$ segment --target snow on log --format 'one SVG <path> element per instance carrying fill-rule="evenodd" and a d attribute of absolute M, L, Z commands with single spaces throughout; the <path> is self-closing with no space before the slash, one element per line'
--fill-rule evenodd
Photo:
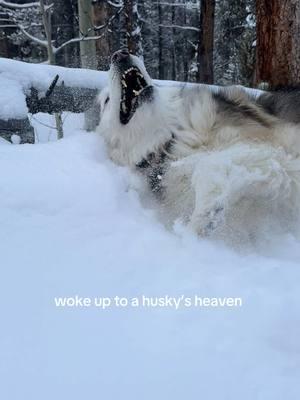
<path fill-rule="evenodd" d="M 82 69 L 68 68 L 39 64 L 30 64 L 18 61 L 0 58 L 0 85 L 2 89 L 2 94 L 0 102 L 0 119 L 19 118 L 26 118 L 28 112 L 32 113 L 43 112 L 52 113 L 60 111 L 82 112 L 91 107 L 97 93 L 105 86 L 107 81 L 106 72 Z"/>
<path fill-rule="evenodd" d="M 33 129 L 29 129 L 30 125 L 28 118 L 28 113 L 34 114 L 40 112 L 52 114 L 56 112 L 67 111 L 77 113 L 83 112 L 93 107 L 97 93 L 106 85 L 107 77 L 105 72 L 81 69 L 59 67 L 42 64 L 30 64 L 13 60 L 0 58 L 0 85 L 1 89 L 0 104 L 0 136 L 10 141 L 13 134 L 19 135 L 21 139 L 21 143 L 33 143 Z"/>
<path fill-rule="evenodd" d="M 84 112 L 92 107 L 99 91 L 95 89 L 78 88 L 67 87 L 64 85 L 54 87 L 50 94 L 46 94 L 42 98 L 36 88 L 30 88 L 30 95 L 26 95 L 26 102 L 29 113 L 34 114 L 40 112 L 52 114 L 57 112 L 70 111 L 68 112 L 79 113 Z"/>

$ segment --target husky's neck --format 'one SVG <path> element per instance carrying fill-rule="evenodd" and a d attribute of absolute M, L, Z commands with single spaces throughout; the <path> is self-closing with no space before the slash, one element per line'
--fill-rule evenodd
<path fill-rule="evenodd" d="M 117 113 L 110 113 L 108 118 L 102 125 L 101 130 L 108 146 L 110 156 L 113 161 L 121 165 L 125 165 L 134 166 L 147 158 L 149 154 L 158 153 L 172 138 L 173 131 L 172 127 L 176 124 L 172 110 L 170 109 L 172 102 L 169 100 L 177 94 L 179 89 L 161 88 L 155 88 L 153 101 L 146 102 L 139 107 L 130 121 L 127 125 L 122 125 L 119 120 Z"/>

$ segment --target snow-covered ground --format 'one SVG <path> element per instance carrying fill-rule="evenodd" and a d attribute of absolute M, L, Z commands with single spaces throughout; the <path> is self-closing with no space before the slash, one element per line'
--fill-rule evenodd
<path fill-rule="evenodd" d="M 141 205 L 138 194 L 132 187 L 137 184 L 127 169 L 117 167 L 108 160 L 103 142 L 96 134 L 82 131 L 83 117 L 69 114 L 65 116 L 66 137 L 58 142 L 54 140 L 51 117 L 35 115 L 39 141 L 37 145 L 13 145 L 0 143 L 0 245 L 1 263 L 0 398 L 4 400 L 180 400 L 298 400 L 300 396 L 300 245 L 293 237 L 283 237 L 257 252 L 239 253 L 222 245 L 199 239 L 179 227 L 169 233 L 161 223 L 153 210 Z M 156 307 L 90 307 L 64 308 L 55 306 L 54 297 L 77 296 L 89 297 L 162 297 L 166 295 L 174 297 L 242 297 L 242 307 Z"/>

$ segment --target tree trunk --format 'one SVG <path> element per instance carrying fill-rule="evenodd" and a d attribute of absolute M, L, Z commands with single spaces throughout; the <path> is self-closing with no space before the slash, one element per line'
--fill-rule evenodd
<path fill-rule="evenodd" d="M 47 41 L 47 43 L 48 61 L 50 65 L 54 65 L 56 61 L 55 52 L 54 54 L 52 43 L 52 31 L 51 18 L 51 14 L 50 10 L 45 8 L 45 5 L 44 0 L 40 0 L 40 6 L 45 33 Z M 57 138 L 62 140 L 63 136 L 63 125 L 61 113 L 55 113 L 54 116 L 55 116 L 55 120 L 57 132 Z"/>
<path fill-rule="evenodd" d="M 51 65 L 55 65 L 55 55 L 53 51 L 52 43 L 51 24 L 51 16 L 50 12 L 46 10 L 44 0 L 40 0 L 40 6 L 43 24 L 45 32 L 47 43 L 48 63 Z"/>
<path fill-rule="evenodd" d="M 274 88 L 280 86 L 292 86 L 300 83 L 300 5 L 299 0 L 257 0 L 257 46 L 256 69 L 256 75 L 255 84 L 267 83 L 270 88 Z"/>
<path fill-rule="evenodd" d="M 93 15 L 93 9 L 91 0 L 78 0 L 79 27 L 81 34 L 88 36 L 94 36 Z M 95 40 L 80 41 L 80 47 L 81 67 L 91 69 L 97 69 L 96 50 Z M 84 126 L 87 131 L 92 131 L 95 127 L 97 122 L 95 118 L 95 112 L 93 108 L 85 112 L 85 126 Z"/>
<path fill-rule="evenodd" d="M 74 22 L 75 22 L 73 5 L 71 0 L 52 0 L 53 4 L 52 25 L 53 37 L 55 40 L 55 46 L 58 47 L 69 40 L 75 37 L 75 33 Z M 78 53 L 76 50 L 77 45 L 68 45 L 61 51 L 56 55 L 56 65 L 71 67 L 78 67 Z"/>
<path fill-rule="evenodd" d="M 92 0 L 78 0 L 79 27 L 81 34 L 88 36 L 93 36 L 95 35 L 93 27 L 92 18 Z M 80 50 L 81 64 L 82 68 L 95 69 L 97 68 L 96 55 L 96 48 L 94 40 L 80 41 Z"/>
<path fill-rule="evenodd" d="M 198 81 L 202 83 L 212 84 L 214 83 L 213 62 L 214 36 L 215 3 L 215 0 L 201 0 L 200 25 L 198 48 Z"/>
<path fill-rule="evenodd" d="M 9 50 L 8 41 L 7 37 L 3 36 L 2 37 L 2 33 L 0 33 L 0 57 L 9 58 Z"/>
<path fill-rule="evenodd" d="M 154 2 L 154 4 L 152 0 L 139 0 L 139 10 L 141 14 L 142 26 L 142 33 L 143 43 L 144 57 L 145 65 L 147 65 L 148 71 L 151 77 L 155 78 L 159 78 L 159 35 L 161 28 L 159 28 L 159 22 L 158 1 Z"/>
<path fill-rule="evenodd" d="M 163 21 L 162 16 L 163 15 L 162 10 L 162 6 L 159 2 L 158 5 L 158 9 L 159 29 L 159 41 L 158 45 L 159 51 L 159 66 L 158 64 L 159 72 L 158 77 L 160 80 L 164 79 L 164 71 L 163 52 L 163 30 L 162 25 L 161 27 Z"/>
<path fill-rule="evenodd" d="M 96 41 L 97 68 L 100 70 L 105 70 L 109 69 L 110 61 L 110 57 L 113 51 L 112 46 L 111 33 L 105 30 L 104 35 L 101 39 Z M 93 22 L 95 26 L 101 26 L 105 24 L 111 16 L 111 11 L 109 5 L 105 2 L 101 0 L 93 1 Z M 100 36 L 104 33 L 100 31 Z"/>
<path fill-rule="evenodd" d="M 172 26 L 174 17 L 172 3 L 167 2 L 163 1 L 165 2 L 159 3 L 159 23 L 160 27 L 159 34 L 159 79 L 173 80 L 174 76 L 173 72 L 174 62 L 174 38 Z"/>
<path fill-rule="evenodd" d="M 139 23 L 139 18 L 137 4 L 137 0 L 124 0 L 125 10 L 125 17 L 126 31 L 127 41 L 126 39 L 128 50 L 129 48 L 130 53 L 134 54 L 138 56 L 142 56 L 143 52 L 142 46 L 141 29 Z"/>

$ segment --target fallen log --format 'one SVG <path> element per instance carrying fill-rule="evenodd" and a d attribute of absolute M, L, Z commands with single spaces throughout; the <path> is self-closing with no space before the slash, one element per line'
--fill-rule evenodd
<path fill-rule="evenodd" d="M 52 114 L 62 112 L 67 112 L 80 113 L 89 111 L 90 118 L 89 126 L 91 130 L 95 128 L 98 122 L 98 117 L 96 99 L 99 91 L 96 89 L 73 87 L 68 87 L 63 84 L 56 86 L 59 76 L 57 75 L 47 91 L 45 95 L 43 95 L 34 87 L 30 88 L 29 94 L 26 95 L 26 105 L 30 114 L 45 113 Z M 0 119 L 0 137 L 12 142 L 12 136 L 17 134 L 20 138 L 20 143 L 34 143 L 35 136 L 33 127 L 31 126 L 28 118 L 22 119 L 12 119 L 6 120 Z"/>
<path fill-rule="evenodd" d="M 95 100 L 98 93 L 106 84 L 106 72 L 44 65 L 30 64 L 13 60 L 0 58 L 0 79 L 3 90 L 2 91 L 3 96 L 0 102 L 0 136 L 11 141 L 11 136 L 15 134 L 21 137 L 21 143 L 33 143 L 34 139 L 33 128 L 29 128 L 30 124 L 27 114 L 46 113 L 53 114 L 63 112 L 81 113 L 86 112 L 88 125 L 86 129 L 94 129 L 97 123 L 97 116 L 99 119 L 99 114 Z M 4 99 L 7 95 L 7 101 Z"/>
<path fill-rule="evenodd" d="M 57 75 L 44 96 L 42 97 L 37 89 L 33 87 L 30 90 L 30 94 L 26 96 L 26 102 L 29 113 L 34 114 L 41 112 L 51 114 L 66 111 L 76 113 L 81 113 L 86 111 L 93 107 L 98 93 L 98 89 L 93 89 L 74 87 L 68 87 L 63 84 L 56 86 L 59 76 Z"/>

